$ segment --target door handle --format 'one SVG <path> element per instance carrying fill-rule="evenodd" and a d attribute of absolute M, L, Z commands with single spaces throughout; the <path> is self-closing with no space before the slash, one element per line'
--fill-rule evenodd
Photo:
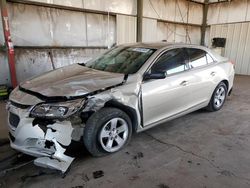
<path fill-rule="evenodd" d="M 210 73 L 211 76 L 215 76 L 216 75 L 216 71 L 215 73 L 214 71 Z"/>
<path fill-rule="evenodd" d="M 182 86 L 186 86 L 188 83 L 188 81 L 183 81 L 179 84 Z"/>

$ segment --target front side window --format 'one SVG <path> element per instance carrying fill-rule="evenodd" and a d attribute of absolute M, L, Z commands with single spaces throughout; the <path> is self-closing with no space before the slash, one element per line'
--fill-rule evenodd
<path fill-rule="evenodd" d="M 199 67 L 206 65 L 207 65 L 207 61 L 206 52 L 200 49 L 190 48 L 189 49 L 188 47 L 187 52 L 189 56 L 189 62 L 190 68 L 194 68 Z"/>
<path fill-rule="evenodd" d="M 163 72 L 169 75 L 176 73 L 178 73 L 184 71 L 188 69 L 187 60 L 188 59 L 186 54 L 184 50 L 180 48 L 177 49 L 169 50 L 160 57 L 159 58 L 152 67 L 151 69 L 151 73 L 161 73 Z"/>
<path fill-rule="evenodd" d="M 95 69 L 103 71 L 112 72 L 117 73 L 132 74 L 138 71 L 141 67 L 147 60 L 147 59 L 157 50 L 153 49 L 138 47 L 117 47 L 113 49 L 104 54 L 98 58 L 87 63 L 86 66 Z"/>

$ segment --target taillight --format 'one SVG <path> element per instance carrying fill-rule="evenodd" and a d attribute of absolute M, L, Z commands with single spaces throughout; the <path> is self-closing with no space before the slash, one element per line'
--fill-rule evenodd
<path fill-rule="evenodd" d="M 235 69 L 235 62 L 231 60 L 232 61 L 229 61 L 233 66 Z"/>

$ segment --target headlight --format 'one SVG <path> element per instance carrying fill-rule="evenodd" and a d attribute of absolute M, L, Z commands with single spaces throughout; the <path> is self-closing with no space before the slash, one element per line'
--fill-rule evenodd
<path fill-rule="evenodd" d="M 66 118 L 75 113 L 80 109 L 82 108 L 84 104 L 84 100 L 75 100 L 73 101 L 64 102 L 58 103 L 44 103 L 36 105 L 31 111 L 30 113 L 31 117 L 50 118 Z"/>

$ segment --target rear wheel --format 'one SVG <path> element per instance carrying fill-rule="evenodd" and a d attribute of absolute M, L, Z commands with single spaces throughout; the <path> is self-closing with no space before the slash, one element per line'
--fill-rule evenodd
<path fill-rule="evenodd" d="M 219 83 L 217 87 L 215 89 L 208 105 L 206 108 L 207 110 L 212 111 L 217 111 L 221 109 L 225 102 L 227 94 L 227 87 L 224 82 L 220 82 L 222 83 Z"/>
<path fill-rule="evenodd" d="M 101 156 L 116 152 L 120 150 L 127 145 L 131 137 L 132 131 L 132 124 L 130 119 L 128 115 L 124 112 L 119 109 L 115 108 L 103 108 L 97 112 L 92 115 L 88 120 L 85 127 L 83 139 L 85 145 L 88 151 L 94 156 Z"/>

